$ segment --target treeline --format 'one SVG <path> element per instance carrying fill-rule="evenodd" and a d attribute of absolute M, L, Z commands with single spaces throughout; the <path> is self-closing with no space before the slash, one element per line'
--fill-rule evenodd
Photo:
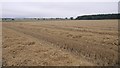
<path fill-rule="evenodd" d="M 2 21 L 32 21 L 45 20 L 49 20 L 47 21 L 52 20 L 97 20 L 110 19 L 120 19 L 120 14 L 98 14 L 96 15 L 88 15 L 78 16 L 75 18 L 71 17 L 69 18 L 65 17 L 67 18 L 2 18 Z"/>
<path fill-rule="evenodd" d="M 2 18 L 2 21 L 34 21 L 45 20 L 49 20 L 47 21 L 52 20 L 66 20 L 66 18 Z"/>
<path fill-rule="evenodd" d="M 100 14 L 96 15 L 89 15 L 79 16 L 76 18 L 74 19 L 77 20 L 96 20 L 109 19 L 120 19 L 120 14 Z"/>

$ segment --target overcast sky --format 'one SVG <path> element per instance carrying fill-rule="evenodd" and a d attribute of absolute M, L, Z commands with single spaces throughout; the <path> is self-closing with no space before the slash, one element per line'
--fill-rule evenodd
<path fill-rule="evenodd" d="M 0 0 L 0 2 L 118 2 L 120 0 Z"/>
<path fill-rule="evenodd" d="M 118 11 L 118 2 L 5 2 L 3 3 L 2 4 L 2 17 L 15 17 L 19 18 L 32 17 L 61 17 L 66 18 L 64 17 L 69 17 L 73 16 L 74 17 L 82 15 L 91 14 L 95 14 L 110 13 L 117 13 Z"/>

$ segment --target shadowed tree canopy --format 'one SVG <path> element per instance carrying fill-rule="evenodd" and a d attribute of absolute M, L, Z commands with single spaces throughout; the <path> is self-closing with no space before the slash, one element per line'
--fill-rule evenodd
<path fill-rule="evenodd" d="M 73 20 L 75 18 L 71 17 L 70 16 L 70 20 Z"/>
<path fill-rule="evenodd" d="M 89 15 L 79 16 L 74 20 L 95 20 L 108 19 L 120 19 L 120 14 L 100 14 L 96 15 Z"/>

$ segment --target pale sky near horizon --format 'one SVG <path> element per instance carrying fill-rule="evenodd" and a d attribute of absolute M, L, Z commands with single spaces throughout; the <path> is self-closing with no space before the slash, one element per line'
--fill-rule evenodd
<path fill-rule="evenodd" d="M 119 2 L 120 0 L 0 0 L 0 2 Z"/>
<path fill-rule="evenodd" d="M 113 2 L 109 0 L 111 2 L 104 2 L 105 0 L 102 2 L 23 2 L 25 1 L 21 2 L 3 2 L 2 5 L 2 17 L 15 17 L 20 18 L 35 17 L 48 17 L 46 18 L 51 17 L 64 17 L 62 18 L 69 17 L 74 17 L 82 15 L 95 14 L 99 14 L 118 13 L 118 2 L 117 2 L 118 0 L 115 1 L 113 0 L 115 2 Z M 78 0 L 74 0 L 76 1 Z"/>

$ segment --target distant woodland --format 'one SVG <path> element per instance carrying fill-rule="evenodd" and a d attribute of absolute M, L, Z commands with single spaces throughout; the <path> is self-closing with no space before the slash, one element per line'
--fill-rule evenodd
<path fill-rule="evenodd" d="M 20 21 L 24 20 L 25 21 L 29 21 L 42 20 L 98 20 L 111 19 L 120 19 L 120 14 L 98 14 L 96 15 L 88 15 L 78 16 L 75 18 L 71 17 L 69 18 L 65 17 L 67 18 L 2 18 L 2 21 Z"/>
<path fill-rule="evenodd" d="M 95 20 L 108 19 L 120 19 L 120 14 L 100 14 L 96 15 L 89 15 L 79 16 L 76 18 L 74 19 L 77 20 Z"/>

